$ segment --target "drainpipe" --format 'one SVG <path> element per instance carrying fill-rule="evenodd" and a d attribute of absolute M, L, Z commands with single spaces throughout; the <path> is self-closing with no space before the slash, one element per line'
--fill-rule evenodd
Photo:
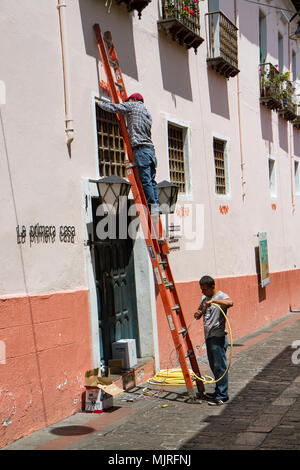
<path fill-rule="evenodd" d="M 288 122 L 289 136 L 289 153 L 290 161 L 291 183 L 291 191 L 292 209 L 292 213 L 296 212 L 295 211 L 295 195 L 294 172 L 294 160 L 292 148 L 293 147 L 292 136 L 292 130 L 293 126 L 291 122 Z M 291 33 L 291 22 L 295 17 L 295 15 L 290 18 L 288 18 L 288 17 L 282 9 L 281 12 L 284 17 L 285 17 L 288 23 L 288 62 L 289 68 L 288 66 L 290 77 L 292 72 L 291 61 L 291 41 L 290 37 Z"/>
<path fill-rule="evenodd" d="M 292 135 L 293 135 L 292 130 L 293 124 L 290 122 L 288 122 L 289 134 L 289 141 L 290 139 L 289 146 L 290 167 L 291 175 L 291 191 L 292 207 L 292 211 L 293 215 L 295 211 L 295 193 L 294 172 L 294 162 L 293 151 L 292 146 L 293 148 Z M 290 20 L 288 23 L 288 54 L 289 68 L 290 78 L 292 73 L 291 66 L 291 45 L 290 41 L 291 41 L 290 37 L 291 33 Z"/>
<path fill-rule="evenodd" d="M 67 44 L 67 33 L 65 13 L 66 3 L 62 0 L 58 0 L 57 8 L 59 12 L 60 34 L 61 40 L 62 60 L 63 70 L 64 90 L 65 112 L 65 129 L 68 147 L 74 139 L 74 134 L 71 104 L 70 84 L 69 73 L 69 60 Z"/>
<path fill-rule="evenodd" d="M 240 149 L 241 171 L 242 196 L 243 203 L 245 201 L 246 193 L 245 186 L 246 182 L 245 181 L 244 170 L 245 164 L 243 150 L 242 134 L 241 113 L 241 104 L 240 93 L 241 95 L 240 86 L 240 81 L 239 74 L 237 74 L 237 92 L 238 108 L 239 130 Z M 237 0 L 235 0 L 234 3 L 234 10 L 235 24 L 239 32 L 239 18 L 238 11 Z"/>

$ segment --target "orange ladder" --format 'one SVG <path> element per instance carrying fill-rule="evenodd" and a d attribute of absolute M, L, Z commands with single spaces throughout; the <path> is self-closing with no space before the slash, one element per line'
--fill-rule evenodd
<path fill-rule="evenodd" d="M 196 378 L 197 394 L 194 388 L 194 383 L 191 377 L 188 364 L 189 359 L 192 370 L 197 377 L 201 376 L 182 310 L 178 294 L 169 263 L 168 256 L 169 250 L 167 241 L 163 232 L 161 221 L 159 216 L 157 227 L 153 224 L 137 169 L 125 122 L 123 115 L 117 114 L 121 134 L 123 138 L 126 152 L 128 158 L 125 162 L 126 171 L 131 187 L 134 199 L 137 205 L 141 224 L 152 264 L 156 282 L 163 305 L 184 378 L 188 394 L 191 399 L 202 397 L 204 392 L 204 386 L 202 381 Z M 113 103 L 119 104 L 119 94 L 123 102 L 127 99 L 126 91 L 116 52 L 110 32 L 106 32 L 103 38 L 99 24 L 95 24 L 94 29 L 101 58 L 104 68 L 110 93 Z M 112 73 L 111 66 L 114 70 L 115 80 Z"/>

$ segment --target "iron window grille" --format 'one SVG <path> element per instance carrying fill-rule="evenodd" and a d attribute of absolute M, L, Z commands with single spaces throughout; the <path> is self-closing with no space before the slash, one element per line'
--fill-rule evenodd
<path fill-rule="evenodd" d="M 215 172 L 215 190 L 216 194 L 225 195 L 227 191 L 226 176 L 225 154 L 226 142 L 222 140 L 214 138 L 213 145 L 214 154 Z"/>
<path fill-rule="evenodd" d="M 170 181 L 175 184 L 178 185 L 180 193 L 185 193 L 186 191 L 185 159 L 184 148 L 184 129 L 173 125 L 169 123 L 168 126 L 168 145 L 169 163 Z"/>
<path fill-rule="evenodd" d="M 121 135 L 117 118 L 115 114 L 103 110 L 98 106 L 96 106 L 97 135 L 98 143 L 99 174 L 103 177 L 116 175 L 126 179 L 125 160 L 126 156 L 123 139 Z"/>

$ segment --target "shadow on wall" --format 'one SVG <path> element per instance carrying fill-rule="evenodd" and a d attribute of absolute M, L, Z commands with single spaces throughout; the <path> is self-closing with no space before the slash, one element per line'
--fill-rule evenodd
<path fill-rule="evenodd" d="M 267 141 L 269 142 L 273 142 L 273 138 L 272 119 L 272 111 L 264 106 L 260 104 L 260 116 L 261 128 L 262 138 Z"/>
<path fill-rule="evenodd" d="M 159 37 L 158 41 L 160 58 L 161 70 L 163 86 L 163 89 L 190 101 L 193 101 L 189 65 L 189 52 L 185 47 L 181 46 L 166 35 L 164 31 L 159 31 Z"/>
<path fill-rule="evenodd" d="M 284 119 L 279 116 L 278 117 L 278 127 L 279 143 L 280 147 L 287 152 L 288 152 L 288 127 L 287 123 Z"/>
<path fill-rule="evenodd" d="M 104 1 L 94 0 L 79 0 L 79 4 L 82 26 L 85 48 L 87 54 L 99 60 L 100 58 L 93 28 L 94 23 L 99 23 L 102 32 L 111 31 L 119 62 L 123 73 L 138 81 L 138 75 L 133 34 L 132 13 L 128 13 L 124 5 L 117 5 L 113 1 L 110 14 L 105 6 Z"/>
<path fill-rule="evenodd" d="M 212 113 L 219 115 L 227 119 L 230 119 L 229 105 L 228 98 L 228 92 L 227 79 L 208 67 L 207 68 L 207 72 L 209 89 L 210 107 Z"/>

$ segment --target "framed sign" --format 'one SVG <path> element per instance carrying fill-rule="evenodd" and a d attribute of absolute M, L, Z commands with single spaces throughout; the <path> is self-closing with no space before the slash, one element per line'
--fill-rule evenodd
<path fill-rule="evenodd" d="M 260 278 L 261 287 L 264 287 L 270 283 L 269 270 L 268 256 L 267 237 L 267 233 L 265 232 L 260 232 L 259 234 L 258 232 L 259 244 L 259 251 L 260 273 Z"/>

